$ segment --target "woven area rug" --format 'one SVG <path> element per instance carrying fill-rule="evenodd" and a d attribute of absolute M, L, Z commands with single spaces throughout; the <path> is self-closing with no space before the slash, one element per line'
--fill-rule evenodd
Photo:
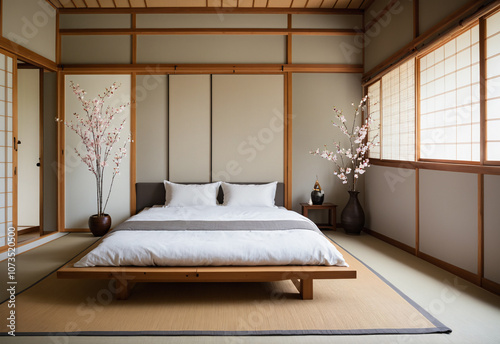
<path fill-rule="evenodd" d="M 110 282 L 102 280 L 69 280 L 57 279 L 54 272 L 16 297 L 16 335 L 63 335 L 67 336 L 88 335 L 105 336 L 188 335 L 347 335 L 448 333 L 452 331 L 429 314 L 369 267 L 339 247 L 349 265 L 357 270 L 357 280 L 314 280 L 314 300 L 301 300 L 291 281 L 260 283 L 137 283 L 128 300 L 120 301 L 112 299 Z M 1 319 L 7 319 L 9 310 L 8 303 L 4 302 L 0 307 Z"/>

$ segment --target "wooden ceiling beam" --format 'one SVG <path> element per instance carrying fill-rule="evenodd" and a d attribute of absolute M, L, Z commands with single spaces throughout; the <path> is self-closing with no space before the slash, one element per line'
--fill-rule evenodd
<path fill-rule="evenodd" d="M 152 14 L 156 14 L 160 13 L 165 14 L 231 14 L 342 14 L 361 15 L 363 10 L 356 9 L 302 8 L 242 8 L 226 7 L 222 8 L 208 7 L 172 7 L 152 8 L 154 7 L 140 8 L 136 7 L 132 8 L 104 8 L 59 8 L 60 14 Z"/>
<path fill-rule="evenodd" d="M 282 35 L 284 36 L 289 34 L 298 35 L 327 36 L 342 36 L 359 35 L 361 31 L 353 29 L 290 29 L 286 28 L 282 29 L 276 29 L 230 28 L 178 28 L 156 28 L 152 29 L 146 28 L 134 28 L 116 29 L 113 28 L 109 29 L 59 29 L 61 35 L 69 36 L 82 35 Z"/>
<path fill-rule="evenodd" d="M 159 74 L 166 73 L 170 74 L 215 73 L 277 73 L 277 74 L 289 72 L 302 73 L 320 72 L 331 73 L 363 73 L 363 65 L 333 64 L 235 64 L 144 64 L 102 65 L 98 64 L 94 65 L 76 65 L 61 65 L 62 68 L 65 73 L 84 73 L 88 72 L 107 73 L 111 74 L 118 73 L 127 73 L 132 72 L 148 74 L 156 73 Z"/>
<path fill-rule="evenodd" d="M 269 0 L 261 0 L 260 5 L 256 6 L 256 0 L 246 0 L 245 5 L 239 0 L 235 0 L 234 6 L 224 6 L 224 0 L 220 0 L 220 6 L 215 6 L 209 4 L 210 0 L 206 0 L 205 7 L 179 7 L 187 12 L 194 13 L 200 13 L 200 8 L 206 9 L 209 8 L 217 9 L 218 12 L 230 9 L 232 13 L 237 10 L 253 8 L 252 9 L 270 10 L 274 12 L 275 10 L 284 10 L 292 8 L 296 10 L 339 10 L 343 9 L 358 10 L 366 9 L 375 0 L 305 0 L 298 7 L 296 0 L 290 0 L 289 5 L 281 7 L 275 3 Z M 118 8 L 126 10 L 131 10 L 139 8 L 148 8 L 155 11 L 163 9 L 168 9 L 170 13 L 186 13 L 173 10 L 180 8 L 174 7 L 151 7 L 147 0 L 142 0 L 143 5 L 133 6 L 132 0 L 125 0 L 129 3 L 127 8 L 122 5 L 118 6 L 116 0 L 111 0 L 113 5 L 109 6 L 103 7 L 100 0 L 95 0 L 98 7 L 107 9 Z M 57 9 L 83 9 L 77 4 L 75 0 L 45 0 Z M 92 8 L 86 0 L 79 0 L 87 9 Z M 295 14 L 293 13 L 285 12 L 288 14 Z M 282 13 L 282 11 L 277 12 Z"/>

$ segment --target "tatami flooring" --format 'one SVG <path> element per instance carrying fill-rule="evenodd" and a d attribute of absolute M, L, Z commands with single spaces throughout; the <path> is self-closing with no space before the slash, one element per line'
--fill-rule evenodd
<path fill-rule="evenodd" d="M 172 343 L 211 343 L 240 344 L 283 343 L 292 344 L 315 343 L 319 344 L 334 343 L 389 343 L 393 344 L 446 343 L 468 343 L 495 344 L 500 343 L 500 297 L 486 291 L 411 255 L 366 234 L 359 236 L 347 236 L 340 231 L 326 233 L 347 250 L 373 268 L 452 330 L 452 334 L 340 336 L 285 336 L 266 337 L 262 336 L 248 337 L 73 337 L 2 337 L 0 341 L 4 343 L 63 343 L 68 344 L 93 343 L 139 343 L 143 344 Z M 91 235 L 73 233 L 43 246 L 17 256 L 19 290 L 30 285 L 61 265 L 95 240 Z M 0 269 L 5 275 L 6 263 L 0 262 Z M 4 287 L 0 293 L 4 300 Z M 3 275 L 0 280 L 5 280 Z"/>

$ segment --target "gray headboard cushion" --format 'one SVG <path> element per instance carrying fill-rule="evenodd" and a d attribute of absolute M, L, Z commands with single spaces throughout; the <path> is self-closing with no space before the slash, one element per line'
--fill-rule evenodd
<path fill-rule="evenodd" d="M 150 207 L 154 205 L 163 205 L 165 202 L 165 192 L 164 183 L 151 182 L 151 183 L 144 182 L 142 183 L 136 183 L 136 214 L 142 210 L 146 207 Z M 284 183 L 278 182 L 277 187 L 275 199 L 275 204 L 278 206 L 284 206 Z M 219 188 L 218 201 L 222 204 L 223 198 L 222 188 Z M 237 184 L 264 184 L 262 183 L 234 183 Z"/>

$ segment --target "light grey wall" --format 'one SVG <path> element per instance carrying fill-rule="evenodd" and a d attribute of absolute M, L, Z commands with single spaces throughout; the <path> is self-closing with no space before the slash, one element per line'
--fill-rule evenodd
<path fill-rule="evenodd" d="M 382 62 L 403 47 L 413 39 L 413 2 L 410 0 L 400 0 L 376 23 L 366 31 L 365 38 L 365 71 L 369 71 L 377 65 Z M 380 10 L 390 1 L 386 0 L 376 0 L 368 10 L 364 20 L 368 21 L 378 14 Z"/>
<path fill-rule="evenodd" d="M 169 35 L 165 36 L 157 35 L 139 35 L 137 45 L 137 63 L 285 63 L 286 51 L 285 47 L 286 39 L 284 36 L 278 36 L 270 35 L 266 36 L 248 35 Z"/>
<path fill-rule="evenodd" d="M 170 75 L 169 80 L 169 180 L 173 182 L 210 182 L 211 166 L 211 75 Z"/>
<path fill-rule="evenodd" d="M 401 168 L 395 168 L 379 166 L 371 166 L 367 171 L 365 175 L 365 208 L 367 216 L 366 227 L 379 233 L 394 239 L 411 247 L 415 247 L 416 203 L 416 177 L 415 170 L 405 169 L 403 164 Z"/>
<path fill-rule="evenodd" d="M 470 0 L 441 0 L 437 1 L 433 0 L 419 0 L 419 28 L 420 34 L 422 34 L 429 30 L 443 19 L 452 13 L 468 3 L 473 2 Z"/>
<path fill-rule="evenodd" d="M 380 21 L 371 28 L 366 31 L 365 38 L 365 71 L 369 71 L 412 41 L 413 37 L 413 0 L 401 0 L 396 2 L 392 9 L 383 16 Z M 422 35 L 449 15 L 468 3 L 474 2 L 474 0 L 419 0 L 419 33 Z M 373 20 L 391 0 L 376 0 L 372 4 L 366 11 L 364 16 L 366 24 Z"/>
<path fill-rule="evenodd" d="M 47 1 L 22 0 L 2 0 L 2 36 L 52 61 L 55 61 L 56 55 L 56 11 Z"/>
<path fill-rule="evenodd" d="M 427 170 L 420 170 L 419 193 L 419 213 L 420 233 L 420 251 L 471 272 L 477 274 L 478 240 L 478 183 L 476 174 Z"/>
<path fill-rule="evenodd" d="M 326 64 L 362 64 L 362 50 L 355 48 L 355 41 L 357 36 L 298 36 L 292 36 L 292 63 L 299 63 Z"/>
<path fill-rule="evenodd" d="M 43 227 L 44 231 L 57 231 L 57 122 L 54 120 L 57 115 L 57 76 L 55 72 L 45 72 L 44 77 L 43 91 L 44 93 L 43 102 L 44 106 L 43 135 L 43 162 L 44 166 L 43 171 Z"/>
<path fill-rule="evenodd" d="M 348 199 L 347 189 L 337 177 L 333 175 L 334 163 L 316 156 L 312 156 L 309 152 L 318 148 L 322 149 L 326 143 L 329 149 L 333 149 L 333 141 L 341 140 L 345 145 L 347 138 L 336 128 L 331 125 L 333 118 L 332 108 L 335 106 L 343 110 L 348 121 L 352 121 L 354 112 L 351 103 L 358 104 L 362 96 L 360 84 L 361 75 L 340 73 L 329 74 L 309 73 L 297 73 L 292 76 L 293 94 L 293 149 L 292 198 L 293 210 L 300 212 L 300 203 L 308 201 L 317 176 L 321 186 L 325 193 L 325 202 L 331 202 L 338 205 L 337 210 L 337 218 L 340 222 L 340 214 Z M 363 202 L 363 187 L 364 181 L 361 177 L 360 184 L 360 201 Z"/>
<path fill-rule="evenodd" d="M 292 14 L 292 28 L 304 28 L 327 29 L 361 29 L 363 25 L 362 20 L 363 15 L 322 15 L 298 14 Z"/>
<path fill-rule="evenodd" d="M 79 35 L 62 36 L 61 41 L 61 64 L 126 64 L 131 63 L 131 49 L 132 41 L 130 36 L 124 35 L 90 35 L 92 36 Z"/>
<path fill-rule="evenodd" d="M 500 252 L 499 248 L 500 238 L 500 214 L 499 210 L 500 200 L 500 176 L 486 175 L 484 178 L 484 277 L 499 284 L 500 282 L 500 270 L 499 266 L 500 258 Z"/>
<path fill-rule="evenodd" d="M 40 115 L 40 101 L 39 97 L 40 91 L 39 73 L 38 69 L 18 69 L 18 139 L 22 142 L 19 146 L 18 151 L 18 225 L 32 227 L 39 226 L 40 222 L 40 168 L 35 165 L 39 161 L 40 155 L 40 137 L 39 133 Z"/>
<path fill-rule="evenodd" d="M 168 178 L 168 77 L 165 75 L 137 75 L 136 88 L 136 168 L 136 178 L 137 182 L 159 182 Z"/>
<path fill-rule="evenodd" d="M 86 14 L 61 14 L 60 17 L 60 25 L 59 23 L 61 29 L 76 29 L 83 28 L 81 29 L 94 28 L 131 28 L 131 14 L 94 14 L 90 15 Z"/>
<path fill-rule="evenodd" d="M 173 14 L 137 14 L 137 27 L 140 28 L 287 28 L 287 15 L 283 14 L 266 14 L 262 15 L 256 14 L 227 14 L 221 13 L 219 14 L 187 14 L 183 15 Z"/>

